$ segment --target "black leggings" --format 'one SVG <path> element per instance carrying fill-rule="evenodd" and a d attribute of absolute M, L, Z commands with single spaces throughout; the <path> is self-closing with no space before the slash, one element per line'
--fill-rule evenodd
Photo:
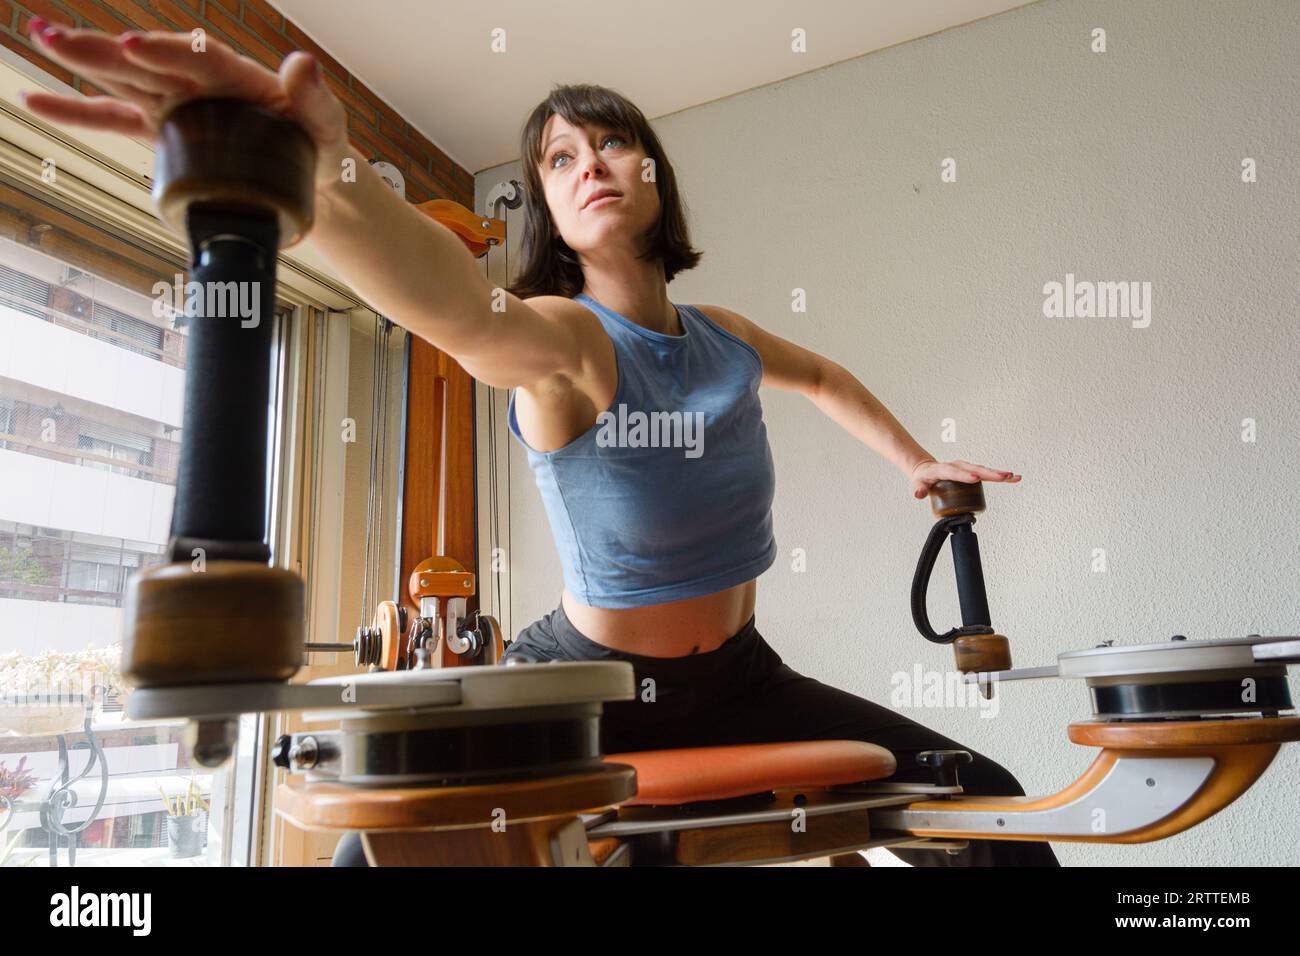
<path fill-rule="evenodd" d="M 508 648 L 506 659 L 518 656 L 542 662 L 553 660 L 617 660 L 630 662 L 636 675 L 637 699 L 606 704 L 602 721 L 602 751 L 607 754 L 631 751 L 819 739 L 861 740 L 882 746 L 894 754 L 898 768 L 889 781 L 932 783 L 932 771 L 916 764 L 916 754 L 923 750 L 970 749 L 892 710 L 801 675 L 791 669 L 758 633 L 753 619 L 717 649 L 703 654 L 666 658 L 628 654 L 591 641 L 573 626 L 561 607 L 525 628 Z M 967 848 L 954 853 L 938 850 L 890 849 L 900 859 L 914 866 L 1060 866 L 1049 844 L 1043 842 L 970 840 Z M 964 792 L 972 795 L 1023 796 L 1025 792 L 1011 773 L 993 761 L 971 750 L 973 762 L 960 768 L 959 776 Z M 365 865 L 358 834 L 347 834 L 336 851 L 333 865 Z"/>

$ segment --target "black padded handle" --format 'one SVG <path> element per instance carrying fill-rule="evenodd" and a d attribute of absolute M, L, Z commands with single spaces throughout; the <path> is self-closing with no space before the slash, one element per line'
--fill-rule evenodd
<path fill-rule="evenodd" d="M 911 609 L 914 624 L 923 637 L 934 643 L 948 644 L 960 636 L 968 634 L 993 634 L 978 546 L 978 541 L 973 529 L 974 515 L 969 512 L 940 518 L 931 529 L 915 570 L 911 592 Z M 963 625 L 939 634 L 934 630 L 928 617 L 927 604 L 928 589 L 935 562 L 950 533 L 953 537 L 953 557 L 963 621 Z"/>

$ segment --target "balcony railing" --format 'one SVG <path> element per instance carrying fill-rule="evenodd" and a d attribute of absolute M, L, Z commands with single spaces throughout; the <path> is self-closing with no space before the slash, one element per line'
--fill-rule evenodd
<path fill-rule="evenodd" d="M 8 433 L 0 432 L 0 448 L 7 448 L 24 453 L 78 465 L 91 463 L 108 465 L 116 473 L 174 486 L 176 479 L 175 469 L 167 470 L 51 443 L 35 442 Z"/>
<path fill-rule="evenodd" d="M 36 302 L 7 290 L 0 288 L 0 304 L 7 305 L 34 317 L 39 317 L 57 326 L 67 328 L 110 343 L 175 367 L 185 367 L 185 357 L 182 351 L 165 349 L 143 341 L 139 338 L 85 319 L 41 302 Z M 160 334 L 164 330 L 159 326 Z"/>

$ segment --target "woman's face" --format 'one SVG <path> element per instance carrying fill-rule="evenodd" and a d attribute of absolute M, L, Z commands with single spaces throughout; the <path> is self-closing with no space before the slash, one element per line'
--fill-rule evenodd
<path fill-rule="evenodd" d="M 655 181 L 643 179 L 643 162 L 647 157 L 643 148 L 612 129 L 574 126 L 558 113 L 549 118 L 542 135 L 543 150 L 540 172 L 546 199 L 556 230 L 570 248 L 579 253 L 607 252 L 622 244 L 632 254 L 640 254 L 639 239 L 659 221 L 660 203 Z M 614 190 L 620 196 L 588 203 L 599 190 Z"/>

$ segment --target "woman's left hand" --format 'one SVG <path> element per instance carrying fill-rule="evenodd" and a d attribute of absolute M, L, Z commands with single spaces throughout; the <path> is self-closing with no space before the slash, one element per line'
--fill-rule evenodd
<path fill-rule="evenodd" d="M 926 497 L 934 483 L 941 480 L 950 480 L 969 483 L 980 481 L 989 481 L 1015 483 L 1023 477 L 1010 471 L 999 470 L 961 460 L 957 460 L 945 463 L 927 459 L 916 466 L 911 475 L 914 498 L 921 499 Z"/>

